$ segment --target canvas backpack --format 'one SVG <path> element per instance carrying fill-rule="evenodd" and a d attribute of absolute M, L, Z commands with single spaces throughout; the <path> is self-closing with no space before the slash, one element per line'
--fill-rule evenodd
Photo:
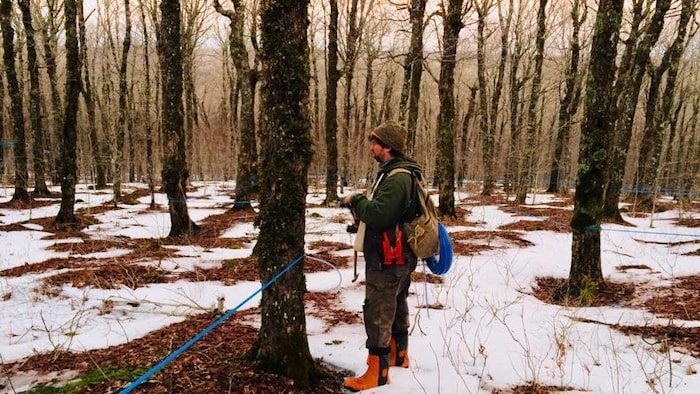
<path fill-rule="evenodd" d="M 421 259 L 428 259 L 434 254 L 438 253 L 439 246 L 438 217 L 436 208 L 424 186 L 421 173 L 418 171 L 413 172 L 404 168 L 397 168 L 389 172 L 389 176 L 399 173 L 408 173 L 412 178 L 412 195 L 411 199 L 417 199 L 418 203 L 418 209 L 417 216 L 412 220 L 403 222 L 402 227 L 402 231 L 411 249 L 416 256 Z"/>

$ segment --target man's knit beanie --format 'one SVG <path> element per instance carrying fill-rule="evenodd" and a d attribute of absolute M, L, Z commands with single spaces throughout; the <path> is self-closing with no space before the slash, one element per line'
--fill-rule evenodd
<path fill-rule="evenodd" d="M 383 142 L 387 146 L 400 153 L 403 153 L 407 134 L 407 130 L 397 122 L 393 121 L 387 121 L 378 126 L 371 131 L 370 137 L 375 137 Z"/>

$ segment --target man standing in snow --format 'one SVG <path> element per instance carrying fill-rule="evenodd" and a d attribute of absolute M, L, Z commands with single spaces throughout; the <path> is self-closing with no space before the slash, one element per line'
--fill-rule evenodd
<path fill-rule="evenodd" d="M 371 131 L 369 138 L 369 147 L 372 157 L 380 164 L 377 178 L 369 198 L 361 194 L 346 196 L 342 202 L 351 209 L 364 227 L 358 233 L 358 250 L 363 251 L 366 264 L 366 284 L 363 314 L 369 355 L 367 359 L 368 369 L 363 375 L 345 379 L 344 386 L 355 391 L 364 390 L 389 383 L 388 370 L 390 366 L 408 367 L 409 363 L 407 350 L 408 346 L 409 313 L 407 299 L 411 274 L 416 268 L 417 258 L 411 250 L 401 230 L 402 223 L 413 220 L 419 210 L 415 195 L 413 174 L 423 173 L 416 162 L 403 154 L 407 130 L 396 122 L 389 121 L 382 124 Z"/>

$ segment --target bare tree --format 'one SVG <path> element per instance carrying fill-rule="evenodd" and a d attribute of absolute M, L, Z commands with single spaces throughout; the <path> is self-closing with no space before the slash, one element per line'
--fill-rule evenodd
<path fill-rule="evenodd" d="M 524 161 L 520 169 L 516 189 L 515 203 L 521 204 L 525 202 L 526 196 L 533 182 L 533 174 L 535 173 L 534 160 L 536 136 L 538 125 L 538 106 L 541 98 L 542 70 L 544 58 L 544 49 L 546 30 L 546 12 L 547 0 L 539 0 L 539 7 L 537 15 L 537 28 L 535 48 L 535 66 L 528 106 L 528 119 L 525 144 L 523 145 L 524 155 Z"/>
<path fill-rule="evenodd" d="M 81 85 L 82 89 L 81 94 L 85 103 L 87 115 L 87 126 L 92 152 L 92 159 L 95 171 L 95 176 L 94 181 L 96 189 L 101 189 L 106 187 L 106 173 L 103 146 L 97 133 L 96 116 L 96 105 L 95 101 L 87 49 L 88 47 L 86 32 L 86 23 L 83 11 L 82 0 L 81 0 L 77 7 L 79 28 L 80 56 L 82 71 L 82 81 Z"/>
<path fill-rule="evenodd" d="M 46 0 L 46 4 L 47 14 L 43 21 L 41 30 L 43 38 L 44 56 L 44 61 L 50 89 L 49 113 L 49 127 L 50 133 L 53 137 L 53 141 L 50 158 L 52 165 L 52 179 L 54 184 L 60 183 L 60 162 L 62 155 L 60 149 L 62 145 L 61 138 L 63 127 L 63 120 L 64 112 L 63 101 L 60 93 L 59 84 L 57 60 L 58 44 L 58 35 L 61 15 L 60 8 L 60 1 L 56 0 Z"/>
<path fill-rule="evenodd" d="M 2 29 L 3 47 L 3 58 L 7 83 L 7 88 L 11 103 L 10 112 L 12 119 L 12 127 L 14 134 L 13 148 L 15 167 L 15 176 L 13 201 L 29 201 L 30 198 L 27 187 L 28 183 L 28 174 L 24 117 L 24 102 L 17 75 L 15 58 L 14 35 L 14 30 L 12 26 L 12 4 L 11 0 L 0 0 L 0 28 Z"/>
<path fill-rule="evenodd" d="M 681 58 L 685 50 L 689 22 L 695 11 L 695 0 L 683 0 L 678 26 L 675 39 L 665 53 L 659 65 L 653 70 L 647 96 L 645 124 L 644 133 L 642 138 L 639 162 L 637 191 L 642 191 L 642 201 L 650 206 L 653 204 L 653 199 L 659 188 L 659 178 L 662 171 L 662 158 L 664 141 L 671 141 L 675 123 L 673 106 L 677 98 L 676 88 Z M 662 79 L 665 75 L 665 83 L 662 91 Z"/>
<path fill-rule="evenodd" d="M 326 79 L 327 83 L 326 96 L 325 129 L 326 155 L 326 197 L 325 204 L 328 205 L 337 202 L 338 196 L 337 192 L 338 166 L 338 155 L 337 134 L 338 130 L 337 113 L 337 96 L 338 82 L 340 78 L 340 73 L 338 69 L 338 19 L 339 15 L 337 0 L 330 0 L 330 19 L 328 29 L 327 72 Z"/>
<path fill-rule="evenodd" d="M 190 218 L 187 208 L 186 186 L 189 174 L 186 162 L 185 139 L 182 106 L 182 95 L 183 91 L 181 39 L 180 31 L 181 17 L 179 0 L 163 0 L 160 5 L 161 17 L 161 24 L 159 30 L 158 44 L 162 83 L 161 117 L 164 146 L 164 153 L 162 177 L 165 191 L 167 195 L 171 224 L 170 237 L 192 236 L 200 229 Z"/>
<path fill-rule="evenodd" d="M 569 145 L 573 120 L 579 108 L 582 86 L 582 79 L 579 70 L 581 54 L 581 45 L 580 30 L 587 17 L 587 7 L 578 0 L 574 0 L 571 12 L 572 34 L 570 40 L 570 56 L 568 68 L 565 73 L 564 94 L 561 100 L 558 115 L 558 126 L 555 132 L 553 142 L 555 146 L 555 151 L 551 162 L 549 186 L 546 192 L 553 193 L 565 193 L 569 190 L 561 171 L 569 156 Z"/>
<path fill-rule="evenodd" d="M 416 132 L 418 117 L 420 97 L 420 91 L 423 68 L 423 43 L 424 21 L 427 0 L 412 0 L 408 6 L 410 25 L 411 23 L 411 36 L 409 50 L 404 61 L 404 78 L 400 106 L 400 115 L 405 121 L 407 132 L 406 151 L 410 156 L 413 152 L 415 145 Z M 407 101 L 408 103 L 407 109 L 404 110 Z"/>
<path fill-rule="evenodd" d="M 648 70 L 650 53 L 654 45 L 658 40 L 664 25 L 665 16 L 670 7 L 671 0 L 657 0 L 654 13 L 645 29 L 640 27 L 648 11 L 644 7 L 645 1 L 639 0 L 634 3 L 632 21 L 629 36 L 626 41 L 626 50 L 622 57 L 619 69 L 620 75 L 615 85 L 615 96 L 616 103 L 615 126 L 612 130 L 614 139 L 610 148 L 607 180 L 605 196 L 604 217 L 617 222 L 623 222 L 619 209 L 619 200 L 622 183 L 625 161 L 631 140 L 633 123 L 635 116 L 643 79 Z"/>
<path fill-rule="evenodd" d="M 236 89 L 240 96 L 240 141 L 237 170 L 236 189 L 236 196 L 233 208 L 252 210 L 251 197 L 258 192 L 257 177 L 257 151 L 255 119 L 254 115 L 256 90 L 258 81 L 257 60 L 251 65 L 250 57 L 246 49 L 244 35 L 245 8 L 241 0 L 233 0 L 233 10 L 222 7 L 219 1 L 214 1 L 214 7 L 217 12 L 230 20 L 229 42 L 229 53 L 237 74 Z M 257 33 L 256 23 L 252 24 L 250 36 L 253 40 L 253 48 L 258 48 L 255 39 Z M 255 52 L 252 57 L 257 58 Z"/>
<path fill-rule="evenodd" d="M 498 130 L 499 111 L 505 76 L 506 68 L 509 56 L 510 46 L 510 35 L 513 18 L 514 10 L 513 0 L 509 0 L 507 15 L 503 15 L 502 2 L 498 2 L 498 6 L 499 24 L 501 32 L 501 48 L 497 74 L 492 94 L 490 106 L 483 121 L 488 122 L 488 127 L 486 132 L 482 132 L 482 138 L 484 154 L 483 164 L 484 168 L 484 182 L 482 195 L 490 195 L 495 187 L 495 163 L 494 159 L 496 150 L 496 142 L 503 130 Z M 488 89 L 484 86 L 485 91 L 484 96 L 488 93 Z M 480 36 L 483 40 L 483 27 Z"/>
<path fill-rule="evenodd" d="M 261 231 L 253 253 L 258 257 L 260 280 L 264 283 L 270 281 L 290 263 L 303 257 L 306 198 L 308 185 L 307 174 L 311 159 L 310 123 L 307 106 L 309 91 L 308 43 L 307 39 L 308 19 L 308 0 L 264 0 L 261 9 L 262 112 L 264 120 L 261 126 L 261 139 L 262 147 L 260 176 L 261 184 L 260 210 L 257 222 Z M 300 390 L 309 390 L 318 370 L 311 356 L 307 340 L 304 300 L 306 288 L 302 264 L 296 264 L 263 291 L 261 303 L 261 325 L 258 338 L 252 353 L 263 369 L 291 378 Z"/>
<path fill-rule="evenodd" d="M 524 101 L 524 86 L 527 79 L 520 74 L 527 74 L 527 72 L 521 70 L 523 59 L 525 56 L 524 34 L 522 30 L 524 10 L 520 7 L 517 14 L 514 25 L 512 49 L 509 54 L 509 63 L 510 63 L 508 75 L 509 95 L 509 115 L 508 136 L 509 142 L 507 155 L 508 159 L 505 164 L 505 189 L 508 193 L 514 188 L 516 181 L 515 173 L 521 163 L 521 159 L 518 150 L 522 134 L 521 132 L 522 124 L 522 104 Z"/>
<path fill-rule="evenodd" d="M 585 117 L 582 133 L 573 215 L 571 222 L 573 236 L 572 243 L 572 256 L 567 289 L 563 290 L 569 295 L 578 296 L 586 290 L 595 295 L 603 283 L 601 263 L 600 232 L 608 151 L 610 147 L 610 135 L 612 120 L 611 110 L 614 98 L 612 92 L 616 69 L 615 62 L 624 0 L 600 0 L 596 20 L 591 52 L 591 60 L 589 65 L 585 98 Z"/>
<path fill-rule="evenodd" d="M 183 78 L 183 101 L 184 123 L 186 151 L 186 164 L 190 171 L 199 167 L 200 160 L 194 161 L 194 157 L 200 158 L 199 151 L 200 146 L 195 139 L 195 129 L 199 127 L 200 122 L 199 99 L 195 88 L 196 82 L 196 64 L 195 57 L 198 46 L 204 32 L 210 10 L 209 1 L 205 0 L 189 0 L 182 3 L 181 12 L 182 16 L 181 31 L 182 74 Z"/>
<path fill-rule="evenodd" d="M 129 134 L 129 113 L 127 85 L 128 58 L 131 45 L 131 32 L 132 28 L 131 21 L 131 12 L 129 0 L 124 0 L 125 26 L 119 70 L 119 112 L 115 136 L 114 151 L 112 157 L 113 201 L 115 205 L 121 200 L 121 187 L 123 163 L 123 152 L 126 134 Z"/>
<path fill-rule="evenodd" d="M 27 51 L 27 59 L 29 71 L 30 93 L 29 92 L 30 108 L 29 114 L 31 127 L 33 131 L 33 149 L 34 195 L 49 195 L 50 193 L 45 181 L 45 159 L 44 132 L 42 122 L 41 99 L 42 96 L 39 78 L 39 67 L 37 58 L 36 41 L 36 31 L 33 26 L 32 21 L 31 4 L 30 0 L 18 0 L 19 6 L 22 13 L 22 20 L 25 32 Z"/>
<path fill-rule="evenodd" d="M 479 129 L 482 145 L 482 160 L 484 168 L 484 183 L 482 191 L 482 195 L 491 195 L 495 186 L 494 175 L 495 130 L 490 128 L 490 124 L 495 124 L 495 122 L 489 122 L 489 116 L 494 118 L 498 115 L 494 113 L 489 114 L 488 101 L 488 92 L 486 72 L 486 51 L 485 53 L 486 39 L 485 29 L 486 27 L 486 19 L 493 5 L 492 0 L 479 0 L 475 2 L 475 8 L 478 16 L 477 23 L 477 69 L 479 108 Z M 508 30 L 504 28 L 501 17 L 502 37 L 508 37 Z M 508 54 L 507 45 L 502 45 L 501 52 L 501 57 Z M 502 58 L 499 67 L 499 74 L 501 71 L 501 67 L 505 67 L 505 59 Z M 513 13 L 512 0 L 509 5 L 509 15 Z M 494 93 L 494 102 L 496 102 L 496 92 L 501 92 L 498 88 Z M 501 14 L 500 2 L 499 4 L 499 17 Z"/>
<path fill-rule="evenodd" d="M 358 58 L 358 49 L 362 31 L 361 23 L 360 19 L 363 13 L 359 9 L 359 0 L 349 0 L 347 12 L 347 32 L 345 42 L 344 62 L 342 71 L 345 81 L 345 89 L 343 113 L 343 122 L 341 127 L 343 147 L 341 151 L 342 156 L 340 172 L 342 179 L 348 179 L 350 175 L 350 153 L 352 145 L 351 121 L 352 105 L 352 89 L 356 63 Z M 361 5 L 366 3 L 362 0 Z"/>
<path fill-rule="evenodd" d="M 438 118 L 438 149 L 439 153 L 437 163 L 440 183 L 439 206 L 439 215 L 456 217 L 454 202 L 455 181 L 454 148 L 456 125 L 456 113 L 454 99 L 454 73 L 456 61 L 459 33 L 463 27 L 462 16 L 463 0 L 449 0 L 447 7 L 443 14 L 444 31 L 442 41 L 441 66 L 438 87 L 440 102 L 440 110 Z"/>
<path fill-rule="evenodd" d="M 151 110 L 151 93 L 152 95 L 150 56 L 150 37 L 147 25 L 147 16 L 144 4 L 145 0 L 139 0 L 139 12 L 142 25 L 142 30 L 144 51 L 143 55 L 144 81 L 144 87 L 143 98 L 144 96 L 143 113 L 144 128 L 146 147 L 146 160 L 148 183 L 151 197 L 150 204 L 150 208 L 154 209 L 156 205 L 155 200 L 155 165 L 153 133 L 153 124 L 154 122 Z"/>
<path fill-rule="evenodd" d="M 6 123 L 4 110 L 5 106 L 5 87 L 4 80 L 0 74 L 0 177 L 4 177 L 5 173 L 5 147 L 11 146 L 11 142 L 6 140 L 5 131 L 5 123 Z"/>
<path fill-rule="evenodd" d="M 75 188 L 77 181 L 77 119 L 81 85 L 80 81 L 81 71 L 77 27 L 77 0 L 65 0 L 64 6 L 65 10 L 66 76 L 66 93 L 62 140 L 61 192 L 62 196 L 60 208 L 54 222 L 57 227 L 76 227 L 79 223 L 74 213 L 75 199 Z"/>

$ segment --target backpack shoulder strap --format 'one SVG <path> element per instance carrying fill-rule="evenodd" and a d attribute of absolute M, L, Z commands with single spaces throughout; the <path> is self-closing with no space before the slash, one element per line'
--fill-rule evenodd
<path fill-rule="evenodd" d="M 392 170 L 387 174 L 387 178 L 398 173 L 405 173 L 411 175 L 411 192 L 408 203 L 404 210 L 401 221 L 397 225 L 404 223 L 406 218 L 403 217 L 406 215 L 407 211 L 413 203 L 413 201 L 418 201 L 418 210 L 425 209 L 425 203 L 421 201 L 421 198 L 419 198 L 418 189 L 419 183 L 415 182 L 419 179 L 419 172 L 414 172 L 405 168 L 400 168 L 400 167 Z"/>
<path fill-rule="evenodd" d="M 389 177 L 394 175 L 398 173 L 406 173 L 412 175 L 412 172 L 407 169 L 403 168 L 396 168 L 392 170 L 388 173 L 388 175 Z"/>

